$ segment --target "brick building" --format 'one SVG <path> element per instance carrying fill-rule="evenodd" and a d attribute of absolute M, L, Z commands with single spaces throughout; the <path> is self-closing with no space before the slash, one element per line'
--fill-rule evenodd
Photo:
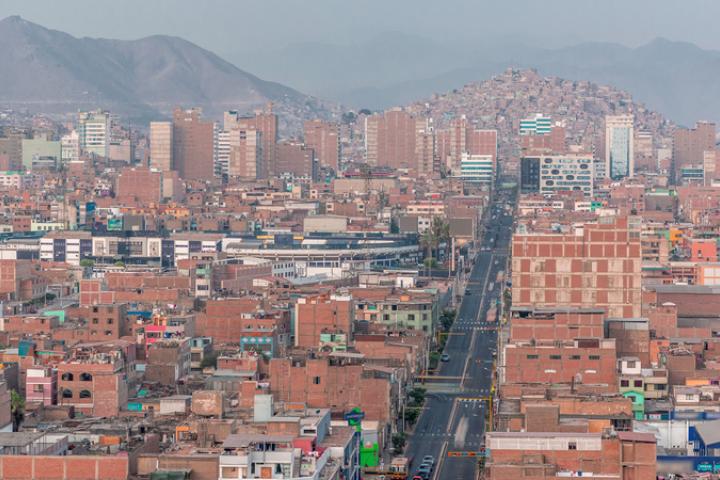
<path fill-rule="evenodd" d="M 214 154 L 215 128 L 213 122 L 201 120 L 201 111 L 197 109 L 184 110 L 177 108 L 173 114 L 173 132 L 172 136 L 173 148 L 172 156 L 173 160 L 173 168 L 178 171 L 180 177 L 186 180 L 208 180 L 214 177 Z"/>
<path fill-rule="evenodd" d="M 542 480 L 567 476 L 578 476 L 579 472 L 584 476 L 611 478 L 619 480 L 656 480 L 656 441 L 652 434 L 625 432 L 609 435 L 601 433 L 521 432 L 492 432 L 487 434 L 487 447 L 492 454 L 486 466 L 486 473 L 489 480 L 523 479 Z"/>
<path fill-rule="evenodd" d="M 348 295 L 340 295 L 336 294 L 330 295 L 325 294 L 321 295 L 298 298 L 295 305 L 295 347 L 312 348 L 319 346 L 321 333 L 331 333 L 351 335 L 354 316 L 354 306 L 352 297 Z"/>
<path fill-rule="evenodd" d="M 339 130 L 338 125 L 317 119 L 304 122 L 304 140 L 305 144 L 314 154 L 320 166 L 330 168 L 337 172 L 339 164 L 340 152 Z"/>
<path fill-rule="evenodd" d="M 512 269 L 513 273 L 512 302 L 515 307 L 588 307 L 605 309 L 610 317 L 639 317 L 641 313 L 641 250 L 639 232 L 629 226 L 627 218 L 619 218 L 608 223 L 586 224 L 572 233 L 514 233 L 512 244 Z"/>

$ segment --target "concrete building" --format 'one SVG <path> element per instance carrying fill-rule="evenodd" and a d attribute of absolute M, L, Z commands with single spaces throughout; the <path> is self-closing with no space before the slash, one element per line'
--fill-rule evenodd
<path fill-rule="evenodd" d="M 173 113 L 173 168 L 178 171 L 180 177 L 186 180 L 210 180 L 214 175 L 215 153 L 215 127 L 213 122 L 201 121 L 201 111 L 197 109 L 183 110 L 178 108 Z"/>
<path fill-rule="evenodd" d="M 493 159 L 492 155 L 473 155 L 463 151 L 461 158 L 459 177 L 464 181 L 489 185 L 492 185 L 495 175 Z"/>
<path fill-rule="evenodd" d="M 26 170 L 30 170 L 36 167 L 52 167 L 57 166 L 61 163 L 62 157 L 62 150 L 60 141 L 51 140 L 49 136 L 39 136 L 32 139 L 22 139 L 22 163 Z"/>
<path fill-rule="evenodd" d="M 641 249 L 639 232 L 629 225 L 627 218 L 603 217 L 603 223 L 587 224 L 571 233 L 517 233 L 513 236 L 512 251 L 512 264 L 513 278 L 512 293 L 513 307 L 583 307 L 604 308 L 611 317 L 641 317 Z"/>
<path fill-rule="evenodd" d="M 345 334 L 350 338 L 353 330 L 354 312 L 354 304 L 351 295 L 334 294 L 300 298 L 295 302 L 295 346 L 305 348 L 315 348 L 319 346 L 321 333 L 328 333 Z"/>
<path fill-rule="evenodd" d="M 261 178 L 263 157 L 261 135 L 259 131 L 254 128 L 232 128 L 231 130 L 220 132 L 218 138 L 218 150 L 217 163 L 215 169 L 216 174 L 247 179 L 254 179 Z"/>
<path fill-rule="evenodd" d="M 72 162 L 78 162 L 80 155 L 80 140 L 79 135 L 76 130 L 74 130 L 68 134 L 61 137 L 61 158 L 63 163 Z"/>
<path fill-rule="evenodd" d="M 78 132 L 80 147 L 81 151 L 91 155 L 96 155 L 105 158 L 109 157 L 109 149 L 111 138 L 111 120 L 109 112 L 100 110 L 89 112 L 80 112 L 78 115 Z"/>
<path fill-rule="evenodd" d="M 618 115 L 616 116 L 606 116 L 605 121 L 605 175 L 607 178 L 618 179 L 626 177 L 632 177 L 634 174 L 634 115 Z"/>
<path fill-rule="evenodd" d="M 275 168 L 277 160 L 277 147 L 279 131 L 278 126 L 278 118 L 276 114 L 272 113 L 272 108 L 270 104 L 265 110 L 261 110 L 255 111 L 254 116 L 250 117 L 241 115 L 236 111 L 229 111 L 224 114 L 223 131 L 231 131 L 235 129 L 243 130 L 247 132 L 254 130 L 259 134 L 257 138 L 257 145 L 260 152 L 260 159 L 258 167 L 256 170 L 256 178 L 269 178 L 276 175 Z M 252 136 L 249 132 L 245 136 Z"/>
<path fill-rule="evenodd" d="M 525 118 L 520 120 L 519 131 L 520 135 L 545 135 L 550 133 L 552 128 L 552 122 L 551 118 L 540 113 L 538 113 L 531 117 Z"/>
<path fill-rule="evenodd" d="M 149 166 L 163 172 L 172 170 L 174 165 L 173 158 L 173 130 L 174 132 L 173 122 L 167 121 L 158 121 L 154 122 L 150 122 L 150 157 Z"/>

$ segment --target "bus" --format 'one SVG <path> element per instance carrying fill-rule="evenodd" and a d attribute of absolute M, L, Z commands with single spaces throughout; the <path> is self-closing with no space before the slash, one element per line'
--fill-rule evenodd
<path fill-rule="evenodd" d="M 487 314 L 486 321 L 488 323 L 493 323 L 497 322 L 497 316 L 498 312 L 496 307 L 492 307 L 494 308 L 489 309 Z"/>

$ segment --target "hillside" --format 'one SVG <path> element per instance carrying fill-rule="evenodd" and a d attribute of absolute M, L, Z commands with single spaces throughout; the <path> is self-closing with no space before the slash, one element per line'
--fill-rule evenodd
<path fill-rule="evenodd" d="M 132 119 L 145 120 L 170 113 L 175 106 L 202 106 L 207 116 L 215 116 L 227 109 L 249 111 L 271 101 L 291 125 L 306 117 L 324 116 L 328 113 L 324 103 L 278 83 L 265 81 L 236 67 L 214 54 L 180 38 L 165 36 L 153 36 L 131 41 L 73 37 L 65 33 L 48 29 L 17 17 L 8 17 L 0 22 L 0 105 L 52 113 L 61 113 L 87 108 L 106 108 Z"/>

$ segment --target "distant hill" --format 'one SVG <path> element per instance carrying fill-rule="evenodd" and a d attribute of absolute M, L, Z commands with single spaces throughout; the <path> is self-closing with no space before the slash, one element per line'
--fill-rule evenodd
<path fill-rule="evenodd" d="M 446 91 L 502 73 L 508 67 L 537 69 L 543 74 L 607 84 L 626 90 L 636 99 L 681 124 L 690 125 L 700 119 L 720 121 L 720 57 L 720 52 L 702 49 L 689 43 L 658 39 L 636 48 L 609 43 L 585 43 L 566 48 L 548 49 L 524 45 L 513 39 L 496 39 L 492 41 L 446 45 L 419 38 L 398 34 L 386 34 L 359 44 L 344 46 L 309 44 L 290 46 L 263 60 L 247 60 L 248 64 L 268 78 L 278 78 L 311 94 L 319 94 L 357 108 L 380 109 L 426 97 L 435 92 Z M 283 67 L 291 64 L 293 69 Z"/>
<path fill-rule="evenodd" d="M 251 110 L 272 101 L 278 112 L 289 117 L 290 122 L 306 117 L 323 116 L 328 113 L 323 102 L 277 83 L 265 81 L 238 68 L 214 54 L 180 38 L 165 36 L 153 36 L 131 41 L 74 37 L 63 32 L 51 30 L 13 15 L 0 22 L 0 105 L 52 113 L 63 113 L 78 109 L 103 107 L 132 118 L 146 119 L 169 114 L 175 106 L 202 106 L 207 115 L 216 115 L 226 109 Z"/>

